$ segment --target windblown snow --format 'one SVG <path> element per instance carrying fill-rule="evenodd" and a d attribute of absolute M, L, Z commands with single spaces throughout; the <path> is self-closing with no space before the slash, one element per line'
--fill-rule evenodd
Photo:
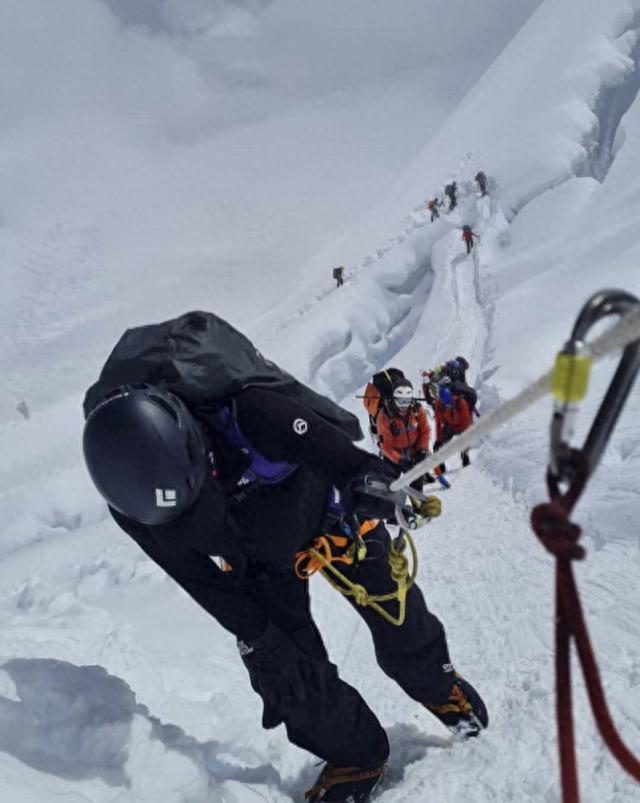
<path fill-rule="evenodd" d="M 247 332 L 263 352 L 312 386 L 361 414 L 357 395 L 373 371 L 393 363 L 417 383 L 420 370 L 461 353 L 467 356 L 485 414 L 549 368 L 588 295 L 606 286 L 640 293 L 640 0 L 449 0 L 340 0 L 128 0 L 22 0 L 0 9 L 0 270 L 0 454 L 0 793 L 3 801 L 87 803 L 289 803 L 300 800 L 318 771 L 310 756 L 288 743 L 284 729 L 260 729 L 260 701 L 251 691 L 233 638 L 199 608 L 116 528 L 86 474 L 80 450 L 82 396 L 123 329 L 197 308 L 213 310 Z M 540 402 L 471 451 L 472 467 L 460 472 L 454 459 L 442 517 L 421 531 L 419 580 L 430 606 L 447 626 L 453 660 L 481 691 L 490 709 L 491 728 L 473 743 L 459 743 L 378 670 L 368 633 L 352 609 L 319 578 L 312 581 L 313 613 L 342 676 L 360 690 L 389 732 L 392 754 L 379 803 L 559 802 L 553 667 L 553 562 L 529 529 L 530 507 L 543 499 L 551 403 Z M 575 571 L 613 717 L 631 751 L 640 752 L 640 393 L 636 386 L 576 515 L 588 554 Z M 606 751 L 594 724 L 576 663 L 575 718 L 583 800 L 591 803 L 640 801 L 640 789 Z M 612 358 L 595 371 L 576 437 L 583 437 L 616 367 Z M 460 187 L 459 207 L 431 224 L 425 202 L 453 179 Z M 470 258 L 460 238 L 465 223 L 481 236 Z M 482 168 L 490 177 L 490 195 L 481 199 L 472 177 Z M 346 285 L 335 289 L 330 270 L 346 265 Z"/>

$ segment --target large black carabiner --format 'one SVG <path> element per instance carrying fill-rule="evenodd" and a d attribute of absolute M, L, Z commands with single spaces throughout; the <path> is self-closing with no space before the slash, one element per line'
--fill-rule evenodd
<path fill-rule="evenodd" d="M 575 464 L 571 457 L 572 420 L 577 410 L 577 404 L 586 394 L 590 366 L 589 347 L 585 340 L 590 329 L 598 322 L 610 315 L 622 316 L 636 308 L 640 308 L 640 300 L 626 291 L 608 289 L 597 292 L 586 302 L 577 319 L 570 337 L 558 355 L 552 381 L 552 389 L 556 401 L 551 426 L 550 463 L 549 468 L 552 477 L 556 483 L 572 483 L 575 477 Z M 624 349 L 615 373 L 590 429 L 581 451 L 586 456 L 588 475 L 592 474 L 600 459 L 640 369 L 640 337 Z"/>

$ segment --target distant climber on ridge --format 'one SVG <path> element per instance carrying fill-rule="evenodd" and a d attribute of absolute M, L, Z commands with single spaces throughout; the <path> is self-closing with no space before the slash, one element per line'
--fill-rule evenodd
<path fill-rule="evenodd" d="M 335 279 L 338 287 L 342 286 L 344 283 L 344 278 L 345 266 L 334 267 L 332 274 L 334 281 Z"/>
<path fill-rule="evenodd" d="M 460 434 L 470 427 L 472 423 L 472 419 L 468 404 L 462 395 L 458 395 L 452 391 L 450 379 L 446 376 L 447 382 L 443 382 L 440 387 L 438 400 L 435 405 L 436 439 L 434 446 L 434 452 L 436 452 L 456 435 Z M 470 464 L 468 449 L 461 451 L 461 457 L 463 468 Z M 446 466 L 443 462 L 439 467 L 442 472 L 446 471 Z"/>
<path fill-rule="evenodd" d="M 457 183 L 454 181 L 448 184 L 447 184 L 444 191 L 449 199 L 449 211 L 453 211 L 457 205 Z"/>
<path fill-rule="evenodd" d="M 487 189 L 487 178 L 486 174 L 482 171 L 478 171 L 475 177 L 475 180 L 478 185 L 482 198 L 488 194 Z"/>
<path fill-rule="evenodd" d="M 431 222 L 434 222 L 440 216 L 438 207 L 442 205 L 441 200 L 440 202 L 436 196 L 428 202 L 427 207 L 431 214 Z"/>
<path fill-rule="evenodd" d="M 478 235 L 472 231 L 470 226 L 464 224 L 462 231 L 462 240 L 466 243 L 467 254 L 470 254 L 472 249 L 474 245 L 474 238 L 479 238 L 479 235 Z"/>

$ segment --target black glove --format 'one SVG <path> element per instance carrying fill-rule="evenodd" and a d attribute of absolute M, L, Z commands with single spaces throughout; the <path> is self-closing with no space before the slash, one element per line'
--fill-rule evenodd
<path fill-rule="evenodd" d="M 268 728 L 277 726 L 291 709 L 305 703 L 313 689 L 321 691 L 323 676 L 318 665 L 291 641 L 288 636 L 270 622 L 263 634 L 250 642 L 238 641 L 238 648 L 243 661 L 249 672 L 252 686 L 260 695 L 264 701 L 263 727 Z"/>
<path fill-rule="evenodd" d="M 344 488 L 340 489 L 342 504 L 348 514 L 354 514 L 362 518 L 391 518 L 395 512 L 395 502 L 382 499 L 368 494 L 363 490 L 364 482 L 366 477 L 384 484 L 386 488 L 401 474 L 400 469 L 371 454 L 364 462 Z"/>
<path fill-rule="evenodd" d="M 417 465 L 422 462 L 430 456 L 430 453 L 428 449 L 423 449 L 417 451 L 414 456 L 413 462 L 413 466 Z M 419 480 L 422 482 L 432 483 L 435 481 L 433 476 L 428 472 Z M 419 491 L 421 489 L 418 487 Z"/>

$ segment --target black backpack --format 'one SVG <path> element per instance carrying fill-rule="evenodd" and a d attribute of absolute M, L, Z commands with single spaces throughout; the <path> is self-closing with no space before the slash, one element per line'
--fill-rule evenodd
<path fill-rule="evenodd" d="M 227 400 L 247 387 L 265 387 L 295 399 L 341 430 L 353 441 L 361 440 L 363 436 L 357 417 L 327 398 L 318 394 L 272 362 L 264 358 L 248 339 L 224 320 L 211 313 L 194 311 L 168 321 L 129 329 L 124 333 L 109 356 L 97 381 L 87 391 L 83 405 L 85 417 L 108 392 L 122 385 L 145 383 L 159 386 L 176 394 L 194 410 Z"/>
<path fill-rule="evenodd" d="M 453 381 L 448 386 L 451 391 L 452 395 L 464 398 L 467 403 L 470 413 L 476 408 L 478 398 L 476 390 L 462 381 Z"/>
<path fill-rule="evenodd" d="M 393 394 L 393 390 L 396 383 L 399 379 L 406 379 L 402 370 L 391 367 L 373 375 L 371 382 L 379 392 L 382 400 L 387 400 L 391 398 Z"/>
<path fill-rule="evenodd" d="M 404 373 L 399 369 L 390 367 L 373 375 L 365 391 L 365 396 L 364 405 L 369 415 L 369 427 L 371 435 L 376 442 L 378 434 L 376 423 L 377 414 L 382 408 L 392 397 L 394 387 L 397 380 L 401 379 L 405 379 Z M 372 387 L 376 390 L 372 392 Z M 377 391 L 378 397 L 374 392 Z"/>

